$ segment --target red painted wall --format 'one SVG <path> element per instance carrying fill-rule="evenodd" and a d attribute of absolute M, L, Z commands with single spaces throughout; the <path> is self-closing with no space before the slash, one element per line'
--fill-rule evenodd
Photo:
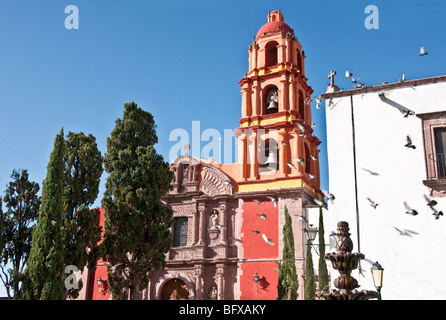
<path fill-rule="evenodd" d="M 258 261 L 264 259 L 278 259 L 279 255 L 279 226 L 278 207 L 274 207 L 274 203 L 267 198 L 257 199 L 265 202 L 260 204 L 252 200 L 244 201 L 242 208 L 243 210 L 242 217 L 243 221 L 241 229 L 243 236 L 241 239 L 243 243 L 243 259 L 249 260 L 242 263 L 241 268 L 240 286 L 241 294 L 240 299 L 245 300 L 253 299 L 254 300 L 274 300 L 277 296 L 277 290 L 278 268 L 275 262 L 270 260 L 264 261 Z M 267 244 L 261 235 L 263 234 L 275 244 L 273 245 Z M 257 272 L 260 280 L 257 285 L 254 281 L 254 276 Z M 257 215 L 266 214 L 266 220 L 263 220 Z M 252 231 L 257 231 L 260 233 L 256 234 Z"/>
<path fill-rule="evenodd" d="M 89 279 L 89 283 L 87 297 L 93 300 L 108 300 L 110 296 L 107 285 L 108 281 L 107 271 L 107 267 L 102 259 L 99 259 L 97 267 L 93 273 L 92 271 Z M 99 224 L 102 228 L 102 236 L 104 232 L 105 210 L 102 208 L 96 208 L 99 215 Z M 99 288 L 97 281 L 99 277 L 103 280 L 103 284 L 101 288 Z M 98 245 L 102 242 L 100 240 L 97 245 Z"/>

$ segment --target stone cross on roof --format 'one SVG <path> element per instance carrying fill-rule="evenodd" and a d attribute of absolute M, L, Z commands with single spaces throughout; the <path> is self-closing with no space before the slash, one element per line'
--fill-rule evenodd
<path fill-rule="evenodd" d="M 330 80 L 330 84 L 329 84 L 327 89 L 327 93 L 329 92 L 333 92 L 341 90 L 334 84 L 334 76 L 336 75 L 336 71 L 334 71 L 332 70 L 328 76 L 328 77 Z"/>

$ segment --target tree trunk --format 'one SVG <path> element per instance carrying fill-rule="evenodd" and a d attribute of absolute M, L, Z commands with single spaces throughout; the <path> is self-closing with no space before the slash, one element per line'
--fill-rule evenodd
<path fill-rule="evenodd" d="M 136 277 L 132 283 L 131 287 L 130 288 L 130 300 L 141 300 L 141 296 L 140 287 L 141 280 L 140 277 Z"/>

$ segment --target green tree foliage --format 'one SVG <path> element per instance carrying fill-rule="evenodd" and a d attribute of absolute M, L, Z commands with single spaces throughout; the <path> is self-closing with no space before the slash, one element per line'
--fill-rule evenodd
<path fill-rule="evenodd" d="M 278 293 L 277 300 L 296 300 L 298 296 L 297 290 L 299 285 L 295 263 L 295 257 L 294 238 L 292 228 L 292 223 L 291 216 L 289 215 L 287 207 L 285 205 L 285 223 L 283 227 L 283 241 L 284 245 L 283 250 L 283 259 L 281 263 L 277 263 L 279 268 L 278 283 Z"/>
<path fill-rule="evenodd" d="M 91 134 L 87 136 L 83 132 L 77 133 L 69 132 L 64 144 L 64 182 L 63 205 L 62 236 L 64 247 L 64 261 L 65 265 L 74 265 L 81 271 L 86 265 L 91 271 L 95 268 L 96 264 L 102 253 L 96 245 L 101 240 L 101 231 L 98 227 L 98 221 L 99 217 L 94 211 L 89 208 L 93 204 L 97 197 L 99 189 L 100 178 L 103 171 L 101 154 L 97 147 L 96 140 Z M 74 298 L 78 297 L 78 291 L 83 287 L 80 281 L 78 289 L 72 289 L 64 293 Z"/>
<path fill-rule="evenodd" d="M 172 240 L 169 228 L 173 225 L 172 210 L 161 203 L 161 196 L 169 190 L 173 175 L 163 157 L 156 153 L 154 146 L 158 141 L 155 123 L 152 115 L 148 112 L 144 111 L 133 102 L 125 104 L 123 118 L 116 120 L 115 127 L 107 141 L 107 151 L 104 157 L 104 168 L 109 174 L 106 183 L 106 190 L 101 204 L 105 210 L 105 238 L 102 243 L 105 248 L 105 257 L 111 265 L 117 265 L 114 271 L 110 270 L 108 276 L 110 289 L 114 299 L 126 299 L 126 289 L 130 289 L 130 299 L 140 299 L 140 290 L 148 285 L 148 272 L 164 268 L 165 264 L 165 255 L 171 247 Z"/>
<path fill-rule="evenodd" d="M 2 241 L 5 244 L 1 252 L 1 267 L 3 275 L 1 278 L 7 290 L 8 297 L 11 298 L 10 289 L 13 290 L 12 298 L 17 299 L 21 297 L 20 283 L 23 277 L 23 271 L 29 255 L 31 247 L 32 234 L 40 205 L 39 198 L 37 194 L 40 188 L 38 183 L 28 180 L 29 176 L 27 170 L 13 170 L 11 177 L 12 179 L 7 186 L 3 200 L 6 207 L 6 212 L 2 214 L 0 219 L 3 226 Z M 12 268 L 7 268 L 8 262 Z"/>
<path fill-rule="evenodd" d="M 305 275 L 304 301 L 305 300 L 315 300 L 316 286 L 314 276 L 313 264 L 313 260 L 311 250 L 311 245 L 310 240 L 307 240 L 306 262 Z"/>
<path fill-rule="evenodd" d="M 25 277 L 23 281 L 23 286 L 24 298 L 28 300 L 58 300 L 63 299 L 63 275 L 64 269 L 62 235 L 61 228 L 62 222 L 63 200 L 63 185 L 64 165 L 63 161 L 64 149 L 64 135 L 63 130 L 55 137 L 54 147 L 47 168 L 47 176 L 43 183 L 42 191 L 41 204 L 34 233 L 32 239 L 32 245 L 25 272 Z"/>
<path fill-rule="evenodd" d="M 325 258 L 324 259 L 325 253 L 325 249 L 324 228 L 323 215 L 322 211 L 322 207 L 320 207 L 319 218 L 319 231 L 318 235 L 319 239 L 319 250 L 320 256 L 319 254 L 318 270 L 319 290 L 328 290 L 329 288 L 329 279 L 328 270 Z"/>

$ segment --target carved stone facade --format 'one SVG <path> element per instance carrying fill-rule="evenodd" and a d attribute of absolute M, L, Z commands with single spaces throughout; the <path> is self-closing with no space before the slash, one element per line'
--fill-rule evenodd
<path fill-rule="evenodd" d="M 164 201 L 172 208 L 174 218 L 187 218 L 187 240 L 185 246 L 172 247 L 167 256 L 167 266 L 165 270 L 151 273 L 148 299 L 161 299 L 163 286 L 174 278 L 181 279 L 188 287 L 189 299 L 233 299 L 233 284 L 226 285 L 226 279 L 235 282 L 237 265 L 237 248 L 234 244 L 234 224 L 238 200 L 232 196 L 232 188 L 225 182 L 231 180 L 224 172 L 209 164 L 204 164 L 199 160 L 187 155 L 177 158 L 171 165 L 171 169 L 174 173 L 173 190 L 163 197 Z"/>

